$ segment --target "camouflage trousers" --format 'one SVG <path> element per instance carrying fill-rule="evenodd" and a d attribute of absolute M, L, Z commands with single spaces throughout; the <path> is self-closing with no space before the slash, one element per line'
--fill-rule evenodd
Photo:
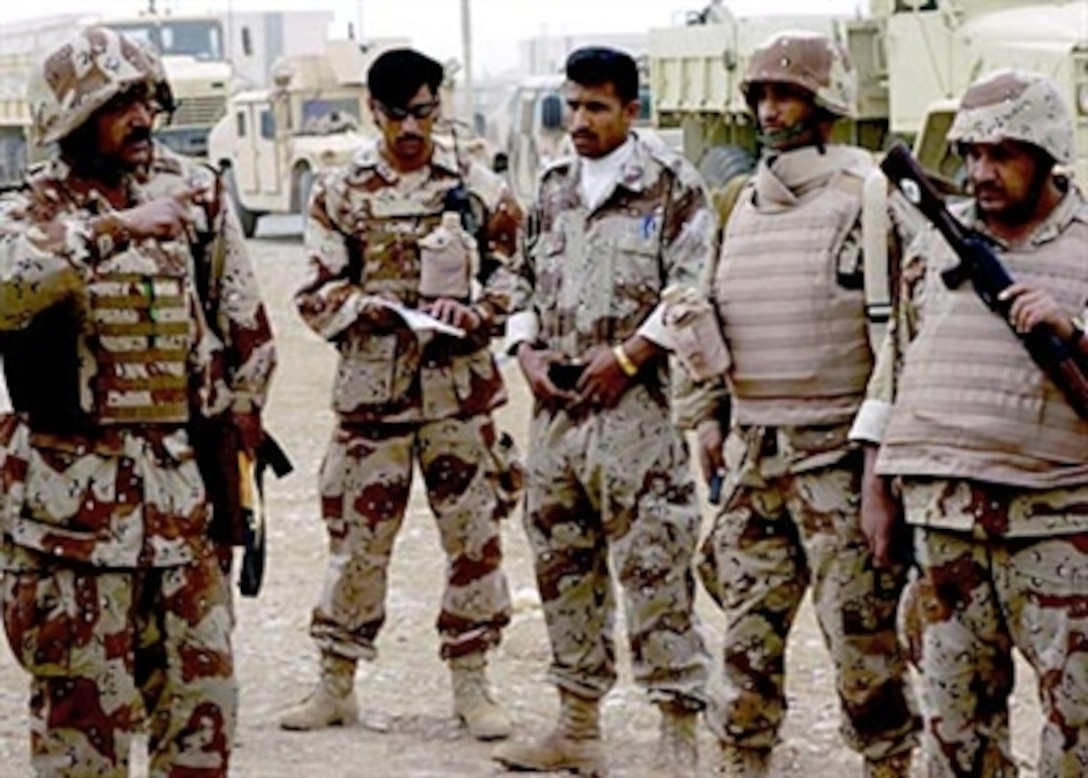
<path fill-rule="evenodd" d="M 921 526 L 916 533 L 916 557 L 923 573 L 919 593 L 921 608 L 923 709 L 926 721 L 923 743 L 930 778 L 966 777 L 1005 778 L 1018 774 L 1010 743 L 1008 699 L 1014 687 L 1013 648 L 1018 649 L 1035 671 L 1043 717 L 1037 775 L 1047 778 L 1073 778 L 1088 775 L 1088 532 L 1041 537 L 989 537 L 981 528 L 969 533 Z M 978 506 L 945 499 L 942 511 L 968 513 Z M 910 481 L 904 495 L 911 523 L 933 523 L 913 513 Z"/>
<path fill-rule="evenodd" d="M 415 424 L 379 425 L 365 427 L 341 425 L 334 431 L 319 476 L 322 512 L 329 538 L 329 560 L 324 588 L 312 615 L 310 633 L 324 655 L 370 660 L 376 656 L 375 640 L 385 620 L 388 573 L 394 543 L 403 521 L 409 499 L 414 462 L 418 460 L 447 561 L 447 579 L 437 623 L 442 659 L 485 651 L 500 642 L 502 628 L 510 622 L 511 606 L 508 584 L 501 568 L 502 556 L 500 522 L 517 499 L 506 479 L 512 466 L 487 415 Z"/>
<path fill-rule="evenodd" d="M 791 626 L 809 583 L 817 621 L 832 659 L 842 715 L 840 730 L 846 745 L 873 761 L 914 747 L 918 722 L 904 657 L 898 645 L 895 626 L 898 601 L 907 572 L 904 567 L 878 572 L 859 526 L 861 454 L 840 446 L 814 456 L 804 450 L 808 443 L 774 428 L 753 427 L 733 432 L 726 448 L 730 468 L 722 509 L 702 548 L 699 574 L 712 597 L 723 608 L 726 618 L 723 656 L 725 691 L 708 712 L 708 723 L 722 741 L 750 749 L 774 748 L 787 707 L 784 691 L 785 650 Z M 811 469 L 795 467 L 803 460 Z"/>
<path fill-rule="evenodd" d="M 534 556 L 536 576 L 553 653 L 549 677 L 558 686 L 585 698 L 601 698 L 616 682 L 614 630 L 616 609 L 611 570 L 621 584 L 635 681 L 648 690 L 653 701 L 679 701 L 693 708 L 703 708 L 709 661 L 693 610 L 694 580 L 691 564 L 699 531 L 700 516 L 685 443 L 662 410 L 638 388 L 626 394 L 617 408 L 576 420 L 561 412 L 538 411 L 532 421 L 524 524 Z"/>
<path fill-rule="evenodd" d="M 96 568 L 17 547 L 12 548 L 0 591 L 5 629 L 15 658 L 32 677 L 29 706 L 32 767 L 39 776 L 127 776 L 132 735 L 143 725 L 148 735 L 149 773 L 152 778 L 216 778 L 227 774 L 237 715 L 237 695 L 230 639 L 233 616 L 229 583 L 212 551 L 193 563 L 179 567 L 120 570 Z"/>

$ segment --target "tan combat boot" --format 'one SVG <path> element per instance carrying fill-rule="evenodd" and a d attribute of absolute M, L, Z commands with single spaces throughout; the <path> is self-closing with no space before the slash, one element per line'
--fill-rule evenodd
<path fill-rule="evenodd" d="M 720 741 L 720 752 L 721 760 L 719 766 L 718 774 L 727 778 L 766 778 L 769 774 L 771 751 L 766 749 L 748 748 Z"/>
<path fill-rule="evenodd" d="M 698 765 L 697 734 L 698 713 L 684 705 L 682 701 L 670 701 L 659 704 L 661 715 L 657 756 L 655 768 L 675 778 L 695 777 Z"/>
<path fill-rule="evenodd" d="M 279 722 L 281 729 L 305 731 L 340 725 L 350 725 L 356 723 L 359 717 L 358 704 L 353 690 L 356 661 L 330 655 L 323 655 L 321 662 L 321 679 L 316 688 L 300 703 L 287 710 L 281 717 Z"/>
<path fill-rule="evenodd" d="M 600 733 L 599 710 L 599 700 L 581 697 L 560 688 L 560 712 L 558 722 L 553 730 L 540 741 L 529 744 L 510 743 L 499 747 L 493 753 L 492 758 L 508 769 L 544 772 L 571 771 L 581 776 L 598 777 L 608 775 Z"/>
<path fill-rule="evenodd" d="M 864 778 L 907 778 L 911 773 L 912 753 L 908 750 L 876 760 L 866 760 L 864 770 Z"/>
<path fill-rule="evenodd" d="M 453 694 L 454 712 L 465 724 L 470 734 L 478 740 L 496 740 L 508 737 L 512 729 L 511 721 L 505 710 L 491 698 L 486 671 L 486 659 L 483 653 L 474 653 L 449 660 Z"/>

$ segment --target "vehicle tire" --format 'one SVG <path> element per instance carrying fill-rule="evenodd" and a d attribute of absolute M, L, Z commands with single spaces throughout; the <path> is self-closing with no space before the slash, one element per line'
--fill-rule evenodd
<path fill-rule="evenodd" d="M 310 196 L 314 181 L 314 174 L 310 168 L 304 167 L 300 172 L 296 179 L 297 183 L 296 188 L 296 196 L 297 210 L 304 219 L 306 217 Z"/>
<path fill-rule="evenodd" d="M 255 234 L 259 216 L 256 212 L 250 211 L 241 203 L 237 193 L 237 189 L 236 180 L 232 169 L 228 166 L 225 170 L 226 182 L 230 193 L 231 201 L 240 223 L 245 237 L 252 238 Z"/>
<path fill-rule="evenodd" d="M 755 157 L 748 151 L 738 146 L 730 145 L 711 146 L 703 155 L 698 165 L 698 169 L 710 189 L 716 189 L 724 187 L 729 181 L 739 175 L 748 175 L 754 170 L 756 162 Z"/>

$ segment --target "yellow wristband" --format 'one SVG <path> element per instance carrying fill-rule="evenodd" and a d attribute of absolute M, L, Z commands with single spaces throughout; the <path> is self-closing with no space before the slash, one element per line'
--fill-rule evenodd
<path fill-rule="evenodd" d="M 622 344 L 618 344 L 613 348 L 613 352 L 621 369 L 627 377 L 634 377 L 638 372 L 638 367 L 631 359 L 625 350 Z"/>

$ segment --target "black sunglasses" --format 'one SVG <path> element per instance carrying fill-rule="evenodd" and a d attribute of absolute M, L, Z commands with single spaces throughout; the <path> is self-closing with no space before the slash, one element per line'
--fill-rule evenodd
<path fill-rule="evenodd" d="M 396 121 L 404 121 L 410 115 L 417 120 L 422 120 L 431 116 L 438 107 L 439 102 L 437 100 L 405 107 L 395 107 L 386 105 L 382 103 L 378 103 L 380 110 L 390 119 Z"/>

